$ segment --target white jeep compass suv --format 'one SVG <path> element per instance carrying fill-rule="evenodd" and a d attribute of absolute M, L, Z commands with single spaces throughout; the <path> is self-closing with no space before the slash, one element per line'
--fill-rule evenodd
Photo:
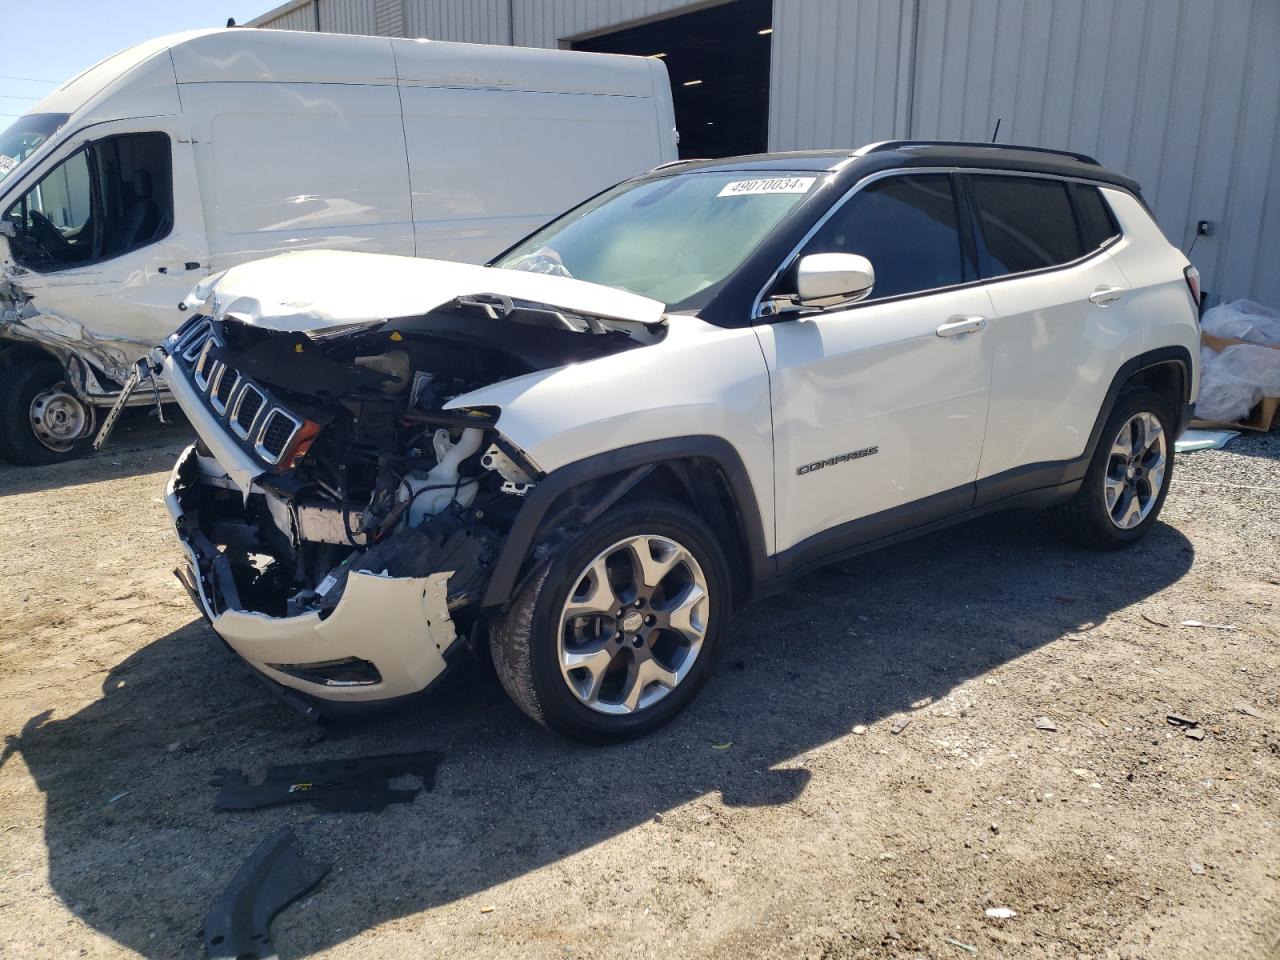
<path fill-rule="evenodd" d="M 849 151 L 780 154 L 671 164 L 612 188 L 555 220 L 486 266 L 340 252 L 294 253 L 237 267 L 203 282 L 187 301 L 195 315 L 152 356 L 201 437 L 176 465 L 167 499 L 191 566 L 181 576 L 218 634 L 292 703 L 313 714 L 397 701 L 424 692 L 466 653 L 491 654 L 503 686 L 526 714 L 571 738 L 606 742 L 648 732 L 683 710 L 712 672 L 733 609 L 747 598 L 836 559 L 1007 505 L 1050 507 L 1071 537 L 1096 548 L 1124 548 L 1154 525 L 1170 483 L 1173 449 L 1197 392 L 1198 275 L 1155 225 L 1135 183 L 1084 156 L 1025 147 L 895 141 Z"/>

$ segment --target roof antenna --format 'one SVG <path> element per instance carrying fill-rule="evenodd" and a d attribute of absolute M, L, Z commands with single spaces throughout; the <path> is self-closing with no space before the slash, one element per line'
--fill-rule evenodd
<path fill-rule="evenodd" d="M 991 139 L 992 144 L 996 142 L 1002 119 L 1002 117 L 998 117 L 996 122 Z"/>

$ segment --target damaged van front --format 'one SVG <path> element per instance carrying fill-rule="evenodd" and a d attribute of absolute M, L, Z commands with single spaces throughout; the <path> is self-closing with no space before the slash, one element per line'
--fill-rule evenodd
<path fill-rule="evenodd" d="M 480 630 L 486 585 L 525 497 L 544 476 L 542 468 L 500 430 L 499 408 L 472 400 L 476 390 L 655 344 L 666 335 L 662 304 L 630 293 L 556 276 L 368 254 L 306 252 L 246 264 L 204 281 L 186 302 L 193 316 L 151 356 L 200 438 L 179 458 L 165 497 L 189 562 L 178 574 L 221 638 L 290 700 L 307 711 L 390 701 L 417 694 L 441 677 Z"/>

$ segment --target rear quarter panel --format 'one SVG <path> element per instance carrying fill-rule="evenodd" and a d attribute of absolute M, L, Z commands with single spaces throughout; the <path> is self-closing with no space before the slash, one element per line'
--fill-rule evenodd
<path fill-rule="evenodd" d="M 1154 221 L 1136 198 L 1122 190 L 1104 187 L 1103 192 L 1122 228 L 1123 237 L 1112 249 L 1111 256 L 1131 286 L 1128 308 L 1141 321 L 1144 331 L 1144 350 L 1180 345 L 1187 350 L 1192 361 L 1190 398 L 1193 402 L 1198 395 L 1199 377 L 1199 335 L 1198 308 L 1192 301 L 1183 271 L 1190 263 L 1181 252 L 1170 244 Z"/>

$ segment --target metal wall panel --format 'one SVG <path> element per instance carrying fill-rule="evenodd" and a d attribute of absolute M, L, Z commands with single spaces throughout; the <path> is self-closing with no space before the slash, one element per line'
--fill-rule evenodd
<path fill-rule="evenodd" d="M 249 25 L 266 29 L 273 29 L 307 31 L 315 31 L 315 14 L 313 2 L 308 2 L 273 16 L 269 13 L 256 20 L 251 21 Z"/>
<path fill-rule="evenodd" d="M 911 43 L 912 0 L 774 0 L 774 24 L 770 102 L 770 149 L 777 150 L 854 146 L 904 135 L 910 77 L 902 50 Z"/>
<path fill-rule="evenodd" d="M 692 9 L 710 4 L 685 0 L 512 0 L 515 23 L 516 43 L 527 46 L 552 47 L 567 45 L 565 41 L 583 34 L 613 28 L 667 13 L 683 7 Z"/>
<path fill-rule="evenodd" d="M 441 0 L 404 0 L 406 11 L 406 36 L 440 40 L 496 44 L 510 43 L 509 0 L 468 0 L 464 2 Z"/>
<path fill-rule="evenodd" d="M 1191 243 L 1197 220 L 1214 220 L 1215 236 L 1198 239 L 1193 256 L 1210 294 L 1223 300 L 1247 296 L 1280 306 L 1280 61 L 1274 49 L 1280 34 L 1280 4 L 1271 0 L 951 0 L 922 0 L 915 64 L 915 97 L 909 135 L 924 138 L 988 140 L 1001 117 L 999 140 L 1083 151 L 1137 179 L 1168 238 L 1185 250 Z"/>
<path fill-rule="evenodd" d="M 368 35 L 377 35 L 377 18 L 374 0 L 318 0 L 320 7 L 320 24 L 323 32 Z"/>

